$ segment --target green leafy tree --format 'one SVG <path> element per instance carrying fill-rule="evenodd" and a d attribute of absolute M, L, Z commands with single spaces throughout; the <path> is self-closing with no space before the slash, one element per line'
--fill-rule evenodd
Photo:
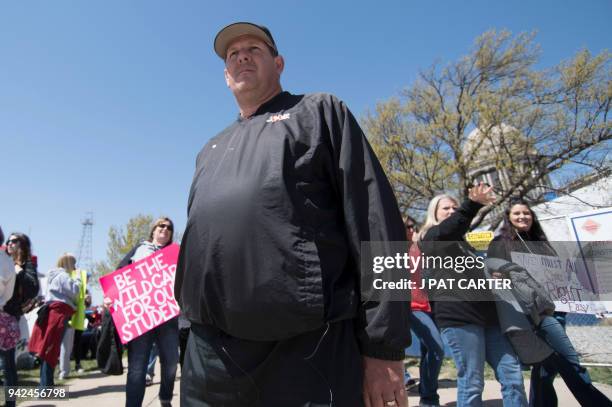
<path fill-rule="evenodd" d="M 552 176 L 560 182 L 559 190 L 572 180 L 566 174 L 606 173 L 610 168 L 611 135 L 608 115 L 612 98 L 612 75 L 610 55 L 607 51 L 595 56 L 586 50 L 550 69 L 540 70 L 534 68 L 540 53 L 533 34 L 521 34 L 515 37 L 508 32 L 489 31 L 477 38 L 470 53 L 446 67 L 435 66 L 421 73 L 417 81 L 398 96 L 377 105 L 375 113 L 367 115 L 363 121 L 366 132 L 395 190 L 401 209 L 406 213 L 423 212 L 432 196 L 447 190 L 463 198 L 475 180 L 487 179 L 496 174 L 497 208 L 504 207 L 512 196 L 526 197 L 536 203 L 542 201 L 545 193 L 555 189 L 550 182 Z M 483 210 L 475 220 L 475 227 L 494 209 L 490 207 Z M 494 227 L 499 222 L 501 213 L 498 209 L 489 219 Z"/>
<path fill-rule="evenodd" d="M 108 238 L 109 236 L 107 251 L 107 259 L 103 261 L 98 262 L 95 267 L 95 273 L 98 278 L 115 270 L 118 264 L 129 251 L 140 242 L 148 239 L 151 227 L 154 221 L 153 216 L 140 214 L 131 218 L 124 227 L 120 227 L 112 226 L 109 231 Z"/>

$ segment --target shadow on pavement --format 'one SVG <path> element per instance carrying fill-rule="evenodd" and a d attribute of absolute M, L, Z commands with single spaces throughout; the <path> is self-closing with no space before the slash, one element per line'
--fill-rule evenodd
<path fill-rule="evenodd" d="M 483 400 L 482 406 L 486 407 L 503 407 L 503 400 L 501 399 L 498 399 L 494 400 Z M 443 406 L 448 407 L 453 407 L 457 406 L 457 402 L 451 402 L 449 403 L 443 404 Z"/>
<path fill-rule="evenodd" d="M 100 378 L 109 377 L 109 375 L 99 372 L 91 372 L 93 373 L 88 373 L 85 375 L 72 377 L 69 379 L 75 379 L 79 380 L 88 379 L 93 379 Z"/>
<path fill-rule="evenodd" d="M 115 392 L 121 392 L 125 391 L 125 384 L 119 385 L 112 385 L 100 386 L 95 388 L 83 390 L 75 391 L 70 391 L 70 397 L 72 398 L 92 396 L 106 393 Z"/>
<path fill-rule="evenodd" d="M 457 386 L 457 382 L 456 380 L 448 379 L 440 379 L 438 382 L 438 388 L 441 389 L 452 388 L 456 388 Z"/>

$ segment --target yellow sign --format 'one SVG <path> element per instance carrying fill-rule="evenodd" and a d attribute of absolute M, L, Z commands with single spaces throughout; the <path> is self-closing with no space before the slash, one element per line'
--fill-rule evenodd
<path fill-rule="evenodd" d="M 468 243 L 477 250 L 482 251 L 487 250 L 490 243 L 494 237 L 494 233 L 491 231 L 480 231 L 476 232 L 470 232 L 465 235 L 465 238 Z"/>

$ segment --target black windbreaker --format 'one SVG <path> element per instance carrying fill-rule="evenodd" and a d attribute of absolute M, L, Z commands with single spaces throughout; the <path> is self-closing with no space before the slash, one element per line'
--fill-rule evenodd
<path fill-rule="evenodd" d="M 440 328 L 461 326 L 471 324 L 484 326 L 498 324 L 496 309 L 490 290 L 483 290 L 445 289 L 439 288 L 428 292 L 430 301 L 434 302 L 433 311 L 435 321 Z M 467 198 L 458 209 L 450 216 L 437 225 L 431 227 L 419 242 L 419 246 L 424 255 L 429 256 L 451 257 L 472 256 L 473 252 L 468 243 L 464 240 L 464 236 L 469 230 L 471 222 L 483 205 Z M 475 265 L 464 272 L 459 273 L 452 268 L 444 269 L 425 269 L 424 273 L 428 278 L 443 279 L 481 279 L 485 278 L 484 270 Z M 469 300 L 478 297 L 478 301 Z"/>
<path fill-rule="evenodd" d="M 6 303 L 3 308 L 3 311 L 17 318 L 24 314 L 23 309 L 22 308 L 27 301 L 35 298 L 38 294 L 40 285 L 36 266 L 30 261 L 26 261 L 21 271 L 17 273 L 12 297 Z"/>
<path fill-rule="evenodd" d="M 357 122 L 344 103 L 329 94 L 295 95 L 282 92 L 260 107 L 252 117 L 238 120 L 208 142 L 198 156 L 188 204 L 188 221 L 182 240 L 176 276 L 175 295 L 185 315 L 193 322 L 211 324 L 233 336 L 253 340 L 280 340 L 321 327 L 324 323 L 356 318 L 359 328 L 358 337 L 363 354 L 384 359 L 402 359 L 410 338 L 408 318 L 409 302 L 360 302 L 359 287 L 360 241 L 405 241 L 405 233 L 395 197 L 382 169 Z"/>

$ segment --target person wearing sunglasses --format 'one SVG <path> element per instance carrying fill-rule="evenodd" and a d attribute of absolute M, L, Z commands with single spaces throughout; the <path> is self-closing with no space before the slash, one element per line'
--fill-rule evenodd
<path fill-rule="evenodd" d="M 433 319 L 432 308 L 426 290 L 414 287 L 411 291 L 411 304 L 410 325 L 420 344 L 420 354 L 418 390 L 420 397 L 419 406 L 439 406 L 438 383 L 438 378 L 444 358 L 444 344 L 438 328 Z M 417 224 L 414 218 L 407 216 L 404 222 L 407 240 L 409 244 L 409 256 L 413 259 L 418 259 L 422 254 L 417 243 L 419 236 Z M 411 270 L 412 280 L 417 282 L 417 287 L 421 287 L 422 269 L 419 262 L 415 262 L 416 266 L 414 270 Z M 406 372 L 405 377 L 405 384 L 407 389 L 417 383 Z"/>
<path fill-rule="evenodd" d="M 11 233 L 6 243 L 6 254 L 11 257 L 14 265 L 15 277 L 12 293 L 9 300 L 3 305 L 2 319 L 0 323 L 5 329 L 2 335 L 1 355 L 4 360 L 5 386 L 17 386 L 17 371 L 15 363 L 15 347 L 20 338 L 19 321 L 22 315 L 36 305 L 36 299 L 39 289 L 39 285 L 36 267 L 32 260 L 30 239 L 27 235 L 20 233 Z M 14 401 L 7 401 L 7 406 L 15 406 Z"/>
<path fill-rule="evenodd" d="M 148 363 L 153 343 L 156 343 L 159 352 L 161 369 L 161 381 L 159 393 L 159 399 L 162 407 L 171 405 L 172 396 L 179 357 L 179 336 L 178 317 L 175 317 L 127 343 L 128 355 L 128 369 L 126 387 L 126 407 L 141 407 L 144 398 Z M 153 223 L 148 240 L 137 245 L 124 257 L 117 267 L 119 269 L 144 258 L 159 250 L 164 248 L 172 243 L 174 227 L 172 220 L 167 217 L 161 217 Z M 108 308 L 112 304 L 107 297 L 104 304 Z"/>
<path fill-rule="evenodd" d="M 37 295 L 39 294 L 40 288 L 36 263 L 31 248 L 31 242 L 28 236 L 22 233 L 12 233 L 6 243 L 6 253 L 12 257 L 17 275 L 13 296 L 5 305 L 4 310 L 18 319 L 24 314 L 29 312 L 40 304 Z"/>
<path fill-rule="evenodd" d="M 15 347 L 16 343 L 19 339 L 19 330 L 17 320 L 3 310 L 4 305 L 12 297 L 16 278 L 15 268 L 12 260 L 4 251 L 0 251 L 0 325 L 4 328 L 0 332 L 0 357 L 4 372 L 4 381 L 6 386 L 15 386 L 17 381 L 17 376 L 15 364 Z M 4 242 L 4 235 L 0 227 L 0 247 Z M 7 402 L 6 406 L 14 406 L 16 402 Z"/>

